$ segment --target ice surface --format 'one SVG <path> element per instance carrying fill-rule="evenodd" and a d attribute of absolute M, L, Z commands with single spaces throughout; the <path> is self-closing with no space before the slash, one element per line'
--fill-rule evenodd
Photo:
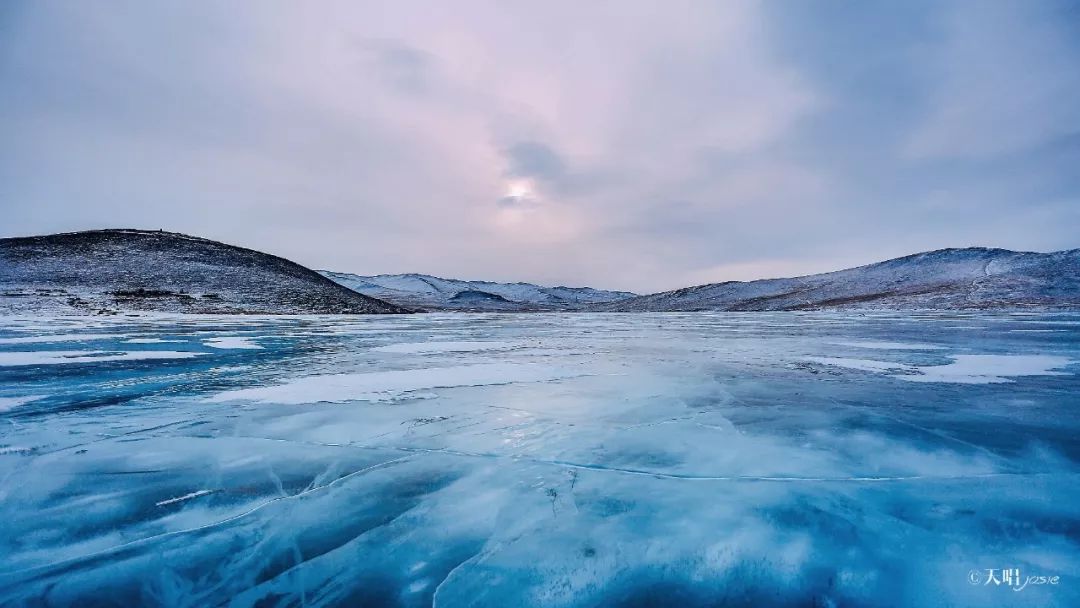
<path fill-rule="evenodd" d="M 321 375 L 297 378 L 279 386 L 248 388 L 228 391 L 212 396 L 211 401 L 250 400 L 265 403 L 293 404 L 326 402 L 335 403 L 351 401 L 384 401 L 412 392 L 424 389 L 478 386 L 547 381 L 586 375 L 580 371 L 548 365 L 509 363 L 489 363 L 486 364 L 372 372 L 366 373 Z"/>
<path fill-rule="evenodd" d="M 891 313 L 676 313 L 668 314 L 417 315 L 397 317 L 239 317 L 3 318 L 0 339 L 50 336 L 49 340 L 1 342 L 0 377 L 0 605 L 335 606 L 1078 606 L 1080 595 L 1072 574 L 1080 569 L 1080 316 L 1067 314 Z M 1011 588 L 968 582 L 990 568 L 1061 577 L 1060 584 Z M 212 340 L 236 338 L 263 348 L 217 348 Z"/>

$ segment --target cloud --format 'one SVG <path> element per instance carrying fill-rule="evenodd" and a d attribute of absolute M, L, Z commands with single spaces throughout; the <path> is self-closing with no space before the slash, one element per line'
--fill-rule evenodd
<path fill-rule="evenodd" d="M 181 230 L 277 253 L 312 266 L 365 273 L 407 272 L 648 290 L 763 273 L 791 274 L 841 263 L 861 263 L 926 248 L 977 243 L 1037 250 L 1079 245 L 1068 228 L 1080 187 L 1072 169 L 1080 158 L 1080 139 L 1069 139 L 1078 54 L 1057 3 L 941 6 L 937 3 L 863 3 L 804 8 L 755 2 L 464 3 L 269 3 L 242 7 L 234 3 L 161 4 L 108 1 L 94 6 L 17 3 L 0 22 L 0 129 L 0 203 L 8 235 L 120 225 Z"/>
<path fill-rule="evenodd" d="M 546 180 L 555 180 L 563 176 L 565 172 L 565 167 L 562 159 L 548 145 L 533 141 L 522 141 L 511 145 L 505 152 L 509 166 L 509 175 L 513 177 L 534 177 Z"/>
<path fill-rule="evenodd" d="M 936 42 L 938 61 L 927 66 L 935 77 L 928 93 L 930 103 L 925 121 L 916 128 L 905 151 L 912 157 L 982 158 L 1017 153 L 1080 134 L 1080 70 L 1077 65 L 1080 48 L 1075 29 L 1063 25 L 1080 17 L 1077 6 L 1042 2 L 996 2 L 978 5 L 960 2 L 949 5 L 942 22 L 942 34 Z"/>
<path fill-rule="evenodd" d="M 433 58 L 426 52 L 399 42 L 390 40 L 362 40 L 358 44 L 359 49 L 368 56 L 369 63 L 363 67 L 372 68 L 378 72 L 387 86 L 405 94 L 414 95 L 422 95 L 429 92 L 431 84 L 433 65 Z"/>

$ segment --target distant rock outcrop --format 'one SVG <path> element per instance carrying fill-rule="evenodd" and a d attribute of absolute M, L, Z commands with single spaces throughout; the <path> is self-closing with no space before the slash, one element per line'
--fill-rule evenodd
<path fill-rule="evenodd" d="M 691 287 L 592 306 L 592 311 L 747 311 L 841 309 L 1080 309 L 1080 249 L 1048 253 L 1018 252 L 1001 249 L 963 248 L 926 252 L 850 269 L 793 278 L 768 279 L 745 282 L 733 281 Z"/>
<path fill-rule="evenodd" d="M 206 239 L 168 232 L 133 230 L 96 230 L 52 235 L 0 239 L 0 312 L 27 313 L 40 311 L 71 312 L 161 311 L 191 313 L 339 314 L 410 312 L 406 309 L 347 289 L 313 271 L 283 258 Z"/>

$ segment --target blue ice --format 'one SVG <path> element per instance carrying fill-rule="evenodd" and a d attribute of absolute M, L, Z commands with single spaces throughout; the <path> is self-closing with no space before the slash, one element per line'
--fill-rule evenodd
<path fill-rule="evenodd" d="M 675 313 L 671 314 L 444 314 L 362 317 L 81 317 L 0 318 L 0 605 L 325 606 L 1080 606 L 1080 315 L 949 313 Z"/>

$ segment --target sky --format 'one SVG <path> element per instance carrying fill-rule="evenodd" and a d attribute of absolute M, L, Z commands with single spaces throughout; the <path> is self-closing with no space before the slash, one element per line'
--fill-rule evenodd
<path fill-rule="evenodd" d="M 710 282 L 796 275 L 839 269 L 930 249 L 979 245 L 1041 251 L 1080 248 L 1080 1 L 751 1 L 345 2 L 94 1 L 8 0 L 0 3 L 0 237 L 112 227 L 163 229 L 193 234 L 282 255 L 308 266 L 363 274 L 419 272 L 454 278 L 536 282 L 651 292 Z"/>

